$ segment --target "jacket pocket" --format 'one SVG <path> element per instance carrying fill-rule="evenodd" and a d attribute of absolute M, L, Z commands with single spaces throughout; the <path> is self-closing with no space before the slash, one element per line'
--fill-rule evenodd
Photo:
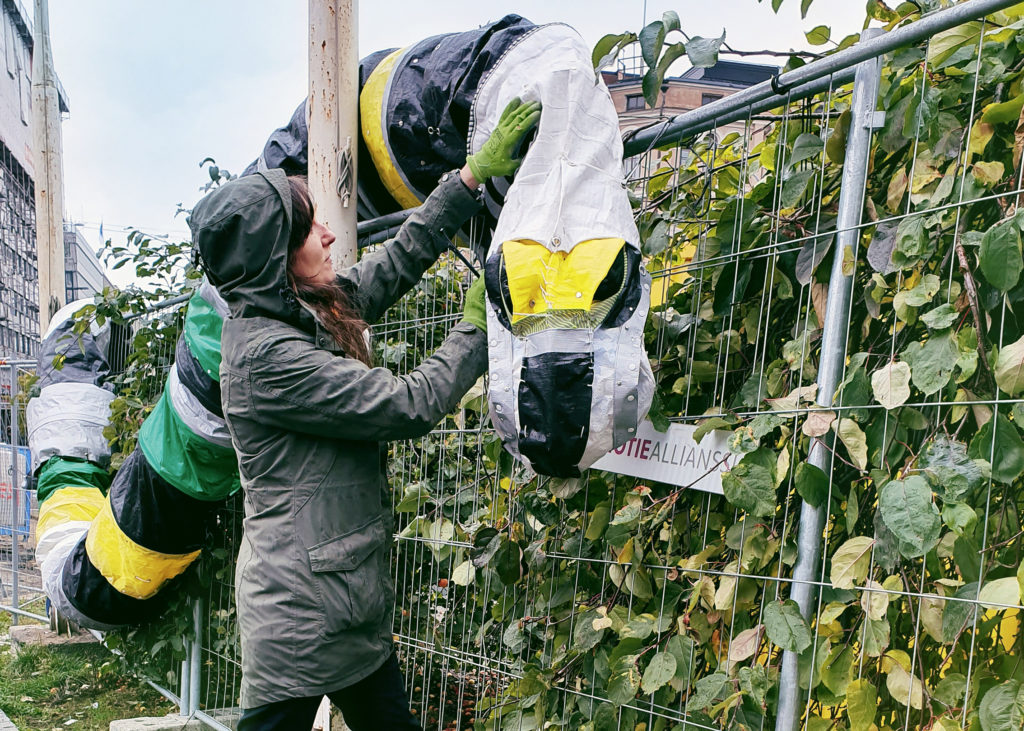
<path fill-rule="evenodd" d="M 308 549 L 309 560 L 318 599 L 321 605 L 320 634 L 325 638 L 372 623 L 379 623 L 386 615 L 384 603 L 387 594 L 382 589 L 383 556 L 387 537 L 383 518 L 379 517 L 361 527 L 339 536 L 324 541 Z"/>

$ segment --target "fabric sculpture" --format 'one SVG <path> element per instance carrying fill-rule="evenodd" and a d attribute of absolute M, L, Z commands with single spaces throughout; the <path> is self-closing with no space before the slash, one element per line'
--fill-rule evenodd
<path fill-rule="evenodd" d="M 137 446 L 111 480 L 107 468 L 111 454 L 102 430 L 107 427 L 110 401 L 109 324 L 80 336 L 71 332 L 73 313 L 88 301 L 69 304 L 56 314 L 40 345 L 38 395 L 28 403 L 27 416 L 33 464 L 39 464 L 37 494 L 40 505 L 36 554 L 47 596 L 62 615 L 85 627 L 104 630 L 151 620 L 163 609 L 165 596 L 158 593 L 167 582 L 179 575 L 199 556 L 213 512 L 240 487 L 236 459 L 221 412 L 219 383 L 220 329 L 227 307 L 214 288 L 205 282 L 191 299 L 162 396 L 140 428 Z M 53 369 L 55 355 L 65 358 L 61 370 Z"/>
<path fill-rule="evenodd" d="M 443 172 L 463 165 L 467 153 L 477 151 L 512 97 L 543 102 L 541 123 L 514 180 L 490 179 L 485 192 L 489 241 L 475 252 L 484 267 L 488 298 L 491 418 L 507 449 L 542 474 L 572 476 L 629 439 L 650 405 L 653 380 L 641 336 L 649 304 L 650 278 L 642 266 L 636 231 L 622 178 L 622 148 L 615 111 L 606 87 L 594 76 L 589 51 L 575 30 L 560 24 L 538 26 L 513 14 L 483 28 L 430 38 L 408 48 L 375 53 L 361 61 L 359 203 L 361 218 L 373 217 L 420 204 Z M 28 406 L 30 445 L 38 476 L 40 511 L 37 552 L 48 596 L 62 614 L 84 626 L 102 630 L 147 621 L 165 606 L 161 589 L 197 559 L 215 509 L 239 488 L 236 462 L 222 416 L 218 381 L 221 321 L 228 311 L 214 288 L 205 282 L 192 298 L 161 399 L 140 428 L 137 446 L 111 480 L 107 468 L 111 454 L 103 434 L 112 398 L 109 328 L 95 328 L 82 336 L 71 333 L 71 316 L 84 302 L 69 305 L 56 315 L 40 346 L 40 393 Z M 290 173 L 306 172 L 305 106 L 301 104 L 289 124 L 273 133 L 259 159 L 245 172 L 278 166 Z M 53 369 L 54 356 L 64 356 L 63 369 Z"/>

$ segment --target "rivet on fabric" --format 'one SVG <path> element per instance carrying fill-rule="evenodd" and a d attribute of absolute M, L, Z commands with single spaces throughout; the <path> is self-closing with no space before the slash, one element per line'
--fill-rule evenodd
<path fill-rule="evenodd" d="M 495 407 L 495 411 L 499 413 L 501 413 L 503 409 L 501 404 L 496 404 Z"/>
<path fill-rule="evenodd" d="M 560 244 L 560 239 L 559 237 L 555 237 L 553 238 L 552 239 L 552 245 L 557 246 Z"/>
<path fill-rule="evenodd" d="M 631 402 L 635 400 L 635 396 L 631 395 L 627 396 L 627 401 Z"/>
<path fill-rule="evenodd" d="M 577 292 L 576 295 L 577 298 L 582 298 L 583 294 L 582 292 Z"/>
<path fill-rule="evenodd" d="M 628 433 L 633 433 L 635 432 L 635 428 L 633 427 L 628 427 L 627 430 Z"/>

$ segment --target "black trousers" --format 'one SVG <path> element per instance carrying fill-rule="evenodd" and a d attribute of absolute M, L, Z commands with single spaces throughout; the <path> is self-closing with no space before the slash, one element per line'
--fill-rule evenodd
<path fill-rule="evenodd" d="M 421 726 L 411 712 L 396 654 L 392 655 L 380 668 L 366 678 L 350 686 L 328 694 L 331 701 L 341 709 L 346 724 L 353 731 L 421 731 Z M 284 700 L 243 710 L 237 729 L 241 731 L 306 731 L 312 727 L 322 696 Z"/>

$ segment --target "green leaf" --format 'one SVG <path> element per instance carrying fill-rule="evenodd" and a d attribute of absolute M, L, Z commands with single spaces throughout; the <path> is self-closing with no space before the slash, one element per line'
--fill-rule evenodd
<path fill-rule="evenodd" d="M 1012 483 L 1024 470 L 1024 443 L 1015 427 L 1002 413 L 998 413 L 980 428 L 969 445 L 968 454 L 975 459 L 992 460 L 992 479 L 1008 484 Z"/>
<path fill-rule="evenodd" d="M 971 619 L 975 606 L 974 602 L 978 591 L 978 582 L 971 582 L 958 588 L 953 595 L 953 599 L 960 599 L 969 601 L 946 601 L 942 617 L 942 638 L 944 643 L 948 644 L 953 642 L 964 627 Z"/>
<path fill-rule="evenodd" d="M 1009 122 L 1016 122 L 1019 118 L 1023 107 L 1024 109 L 1024 93 L 1004 102 L 1000 103 L 990 104 L 984 108 L 981 121 L 991 125 Z"/>
<path fill-rule="evenodd" d="M 1009 576 L 986 582 L 982 587 L 978 599 L 979 603 L 986 609 L 998 611 L 1006 610 L 1006 604 L 1015 607 L 1021 603 L 1021 596 L 1020 587 L 1016 576 Z"/>
<path fill-rule="evenodd" d="M 839 697 L 846 695 L 852 679 L 852 671 L 855 653 L 852 647 L 842 644 L 834 646 L 825 661 L 821 674 L 822 680 L 826 687 Z"/>
<path fill-rule="evenodd" d="M 1000 389 L 1009 395 L 1015 397 L 1024 392 L 1024 336 L 1022 338 L 1000 349 L 994 365 L 994 373 L 996 382 Z"/>
<path fill-rule="evenodd" d="M 612 62 L 618 54 L 622 47 L 637 40 L 635 33 L 628 32 L 621 34 L 611 34 L 603 36 L 595 46 L 592 55 L 592 60 L 595 70 L 600 70 Z"/>
<path fill-rule="evenodd" d="M 802 170 L 793 173 L 784 181 L 780 198 L 780 208 L 795 208 L 802 198 L 810 182 L 815 174 L 815 170 Z"/>
<path fill-rule="evenodd" d="M 961 499 L 971 491 L 981 486 L 986 476 L 984 462 L 969 458 L 967 445 L 940 434 L 926 444 L 919 454 L 918 466 L 925 474 L 945 502 L 955 502 Z"/>
<path fill-rule="evenodd" d="M 648 68 L 656 68 L 658 58 L 660 54 L 666 33 L 666 29 L 664 23 L 660 20 L 655 20 L 644 27 L 639 34 L 639 40 L 642 57 Z"/>
<path fill-rule="evenodd" d="M 495 554 L 495 569 L 501 581 L 506 585 L 514 584 L 522 578 L 522 550 L 518 543 L 502 536 L 500 545 Z"/>
<path fill-rule="evenodd" d="M 403 494 L 402 499 L 395 508 L 395 512 L 417 512 L 421 507 L 432 499 L 428 488 L 421 483 L 414 483 L 407 486 Z"/>
<path fill-rule="evenodd" d="M 913 385 L 926 395 L 930 395 L 947 385 L 952 375 L 954 366 L 959 356 L 959 350 L 950 333 L 947 331 L 940 334 L 934 334 L 923 344 L 916 341 L 909 344 L 901 353 L 901 358 L 910 365 Z"/>
<path fill-rule="evenodd" d="M 810 45 L 815 46 L 823 45 L 829 42 L 831 35 L 831 29 L 827 26 L 823 25 L 819 25 L 804 34 Z"/>
<path fill-rule="evenodd" d="M 720 37 L 712 39 L 695 36 L 685 44 L 685 50 L 691 64 L 698 68 L 707 68 L 715 65 L 718 60 L 718 55 L 726 36 L 724 28 Z"/>
<path fill-rule="evenodd" d="M 875 542 L 872 538 L 859 536 L 849 539 L 841 545 L 832 558 L 831 564 L 830 579 L 832 586 L 838 589 L 852 589 L 855 584 L 862 584 L 866 578 L 870 564 L 871 550 Z"/>
<path fill-rule="evenodd" d="M 812 638 L 810 630 L 800 613 L 797 604 L 790 599 L 783 602 L 769 602 L 765 608 L 763 619 L 768 637 L 773 643 L 785 650 L 800 653 L 811 645 Z"/>
<path fill-rule="evenodd" d="M 882 487 L 879 498 L 879 509 L 886 527 L 895 535 L 899 542 L 899 551 L 905 558 L 914 558 L 922 556 L 935 547 L 940 537 L 941 523 L 939 512 L 933 501 L 931 488 L 922 476 L 912 475 L 903 480 L 892 480 Z"/>
<path fill-rule="evenodd" d="M 847 714 L 850 724 L 850 731 L 869 731 L 873 724 L 877 710 L 877 692 L 874 686 L 865 678 L 859 678 L 849 683 L 846 694 Z"/>
<path fill-rule="evenodd" d="M 921 321 L 932 330 L 942 330 L 951 326 L 959 319 L 960 315 L 953 305 L 949 304 L 944 304 L 920 316 Z"/>
<path fill-rule="evenodd" d="M 813 1 L 814 0 L 801 0 L 801 6 L 800 4 L 801 14 L 801 19 L 805 19 L 808 11 Z"/>
<path fill-rule="evenodd" d="M 776 507 L 776 495 L 773 478 L 770 469 L 745 459 L 722 476 L 723 491 L 727 500 L 737 507 L 756 517 L 764 517 L 774 514 Z"/>
<path fill-rule="evenodd" d="M 802 462 L 797 465 L 795 477 L 796 490 L 803 500 L 814 507 L 820 507 L 827 499 L 829 483 L 827 475 L 818 467 L 807 462 Z"/>
<path fill-rule="evenodd" d="M 990 228 L 982 237 L 979 255 L 980 268 L 986 280 L 999 290 L 1006 292 L 1013 288 L 1018 282 L 1024 263 L 1022 255 L 1020 232 L 1014 218 L 1002 222 Z"/>
<path fill-rule="evenodd" d="M 475 578 L 476 570 L 473 564 L 470 560 L 466 560 L 453 569 L 452 574 L 452 582 L 457 585 L 462 586 L 467 586 L 471 584 Z"/>
<path fill-rule="evenodd" d="M 674 677 L 677 663 L 675 656 L 669 652 L 658 652 L 651 660 L 644 672 L 641 683 L 642 690 L 649 695 L 653 693 L 666 684 Z"/>
<path fill-rule="evenodd" d="M 673 655 L 676 661 L 674 676 L 671 681 L 672 687 L 678 691 L 689 687 L 692 678 L 697 651 L 696 643 L 690 638 L 684 635 L 675 635 L 668 640 L 665 650 Z"/>
<path fill-rule="evenodd" d="M 824 144 L 818 135 L 811 133 L 802 133 L 796 139 L 793 146 L 793 151 L 789 160 L 789 164 L 793 165 L 816 156 L 823 150 Z"/>
<path fill-rule="evenodd" d="M 728 677 L 723 673 L 715 673 L 704 677 L 696 682 L 694 691 L 689 700 L 689 708 L 698 709 L 704 709 L 711 703 L 718 698 L 721 693 L 728 683 Z"/>
<path fill-rule="evenodd" d="M 594 621 L 601 618 L 597 611 L 590 611 L 577 615 L 573 631 L 572 649 L 578 652 L 587 652 L 597 646 L 605 633 L 606 628 L 594 629 Z"/>
<path fill-rule="evenodd" d="M 922 216 L 912 216 L 901 220 L 897 226 L 895 237 L 895 243 L 891 255 L 891 259 L 894 265 L 901 268 L 910 266 L 931 253 L 929 247 L 930 235 Z"/>
<path fill-rule="evenodd" d="M 633 701 L 640 687 L 641 677 L 635 661 L 635 656 L 630 655 L 621 658 L 617 664 L 618 669 L 609 679 L 607 691 L 609 700 L 616 705 L 623 705 Z"/>
<path fill-rule="evenodd" d="M 990 689 L 982 698 L 979 708 L 979 720 L 983 731 L 1019 731 L 1024 725 L 1024 692 L 1019 681 L 1015 680 L 1010 680 Z"/>
<path fill-rule="evenodd" d="M 596 541 L 603 535 L 610 519 L 610 515 L 611 505 L 610 501 L 603 501 L 595 506 L 590 518 L 584 537 L 590 541 Z"/>
<path fill-rule="evenodd" d="M 880 369 L 874 372 L 871 377 L 872 390 L 877 401 L 888 410 L 896 408 L 904 404 L 910 396 L 910 388 L 911 368 L 906 362 L 890 362 Z"/>
<path fill-rule="evenodd" d="M 860 470 L 865 470 L 867 466 L 867 449 L 866 436 L 857 423 L 849 418 L 841 418 L 835 422 L 836 432 L 846 449 L 855 466 Z"/>

